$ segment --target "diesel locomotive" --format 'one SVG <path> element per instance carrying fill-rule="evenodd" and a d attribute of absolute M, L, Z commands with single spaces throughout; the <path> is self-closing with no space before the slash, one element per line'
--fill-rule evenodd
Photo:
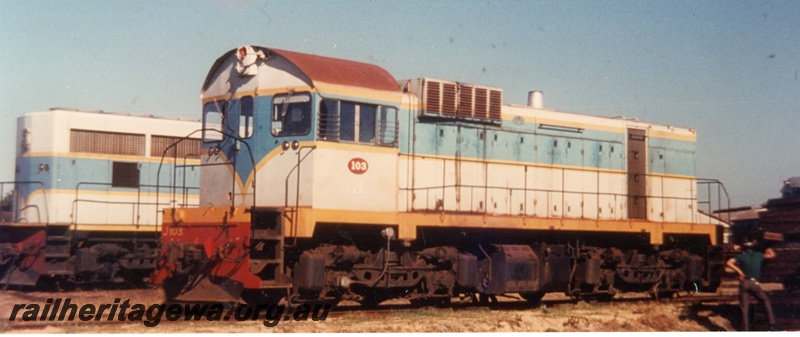
<path fill-rule="evenodd" d="M 189 166 L 199 164 L 200 140 L 199 130 L 202 124 L 197 120 L 75 109 L 55 108 L 50 110 L 23 114 L 17 120 L 15 180 L 0 183 L 0 195 L 6 197 L 0 229 L 0 288 L 55 289 L 83 285 L 87 287 L 108 284 L 145 287 L 157 264 L 162 208 L 198 205 L 199 172 Z M 180 180 L 181 190 L 167 190 L 166 186 L 175 186 L 174 180 Z M 183 138 L 179 146 L 173 144 Z"/>
<path fill-rule="evenodd" d="M 696 177 L 696 131 L 689 128 L 652 124 L 622 117 L 600 117 L 545 109 L 541 92 L 530 92 L 527 106 L 503 104 L 503 90 L 488 86 L 427 78 L 399 80 L 377 65 L 264 47 L 244 46 L 225 53 L 211 67 L 201 89 L 203 134 L 198 207 L 167 207 L 162 213 L 161 250 L 154 281 L 162 286 L 169 300 L 275 302 L 284 299 L 294 304 L 351 300 L 370 307 L 388 299 L 405 299 L 415 303 L 446 303 L 456 296 L 489 301 L 499 294 L 514 294 L 535 303 L 550 291 L 578 297 L 609 298 L 620 292 L 632 291 L 668 294 L 683 291 L 715 291 L 723 274 L 722 224 L 701 210 L 698 185 L 709 182 Z"/>

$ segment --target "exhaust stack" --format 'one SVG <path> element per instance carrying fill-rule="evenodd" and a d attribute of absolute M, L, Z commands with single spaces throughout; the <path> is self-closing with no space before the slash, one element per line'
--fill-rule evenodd
<path fill-rule="evenodd" d="M 543 92 L 541 91 L 530 91 L 528 95 L 528 106 L 535 108 L 539 108 L 539 109 L 543 108 Z"/>

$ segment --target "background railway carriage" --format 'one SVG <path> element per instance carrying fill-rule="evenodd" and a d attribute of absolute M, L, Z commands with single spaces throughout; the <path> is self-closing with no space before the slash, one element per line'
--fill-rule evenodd
<path fill-rule="evenodd" d="M 269 48 L 245 46 L 226 53 L 214 63 L 202 87 L 204 133 L 200 201 L 202 207 L 165 210 L 162 263 L 155 281 L 163 284 L 168 296 L 180 300 L 226 300 L 273 301 L 286 295 L 293 302 L 354 300 L 370 305 L 395 296 L 418 302 L 450 301 L 451 296 L 517 293 L 535 302 L 546 292 L 557 291 L 579 296 L 612 296 L 618 291 L 673 292 L 683 290 L 715 290 L 721 273 L 721 226 L 698 210 L 694 130 L 617 118 L 603 118 L 543 109 L 541 93 L 531 93 L 529 106 L 502 105 L 502 90 L 484 86 L 424 78 L 397 81 L 384 69 L 368 64 Z"/>
<path fill-rule="evenodd" d="M 2 184 L 3 196 L 14 190 L 9 222 L 0 224 L 0 254 L 0 285 L 35 285 L 44 279 L 79 283 L 112 281 L 142 284 L 155 267 L 160 229 L 162 208 L 197 205 L 198 199 L 199 171 L 187 167 L 199 163 L 200 133 L 174 144 L 202 127 L 198 120 L 159 118 L 151 116 L 62 109 L 51 109 L 50 111 L 27 113 L 17 119 L 17 148 L 15 181 Z M 177 181 L 186 188 L 180 190 L 168 189 Z M 158 168 L 167 149 L 163 167 Z"/>

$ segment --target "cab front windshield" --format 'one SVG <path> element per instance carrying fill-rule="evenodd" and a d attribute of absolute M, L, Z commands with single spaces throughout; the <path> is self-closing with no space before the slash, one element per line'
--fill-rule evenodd
<path fill-rule="evenodd" d="M 274 96 L 273 100 L 272 119 L 272 124 L 271 131 L 273 136 L 295 136 L 306 135 L 310 133 L 312 124 L 312 109 L 311 98 L 308 93 L 299 93 Z"/>

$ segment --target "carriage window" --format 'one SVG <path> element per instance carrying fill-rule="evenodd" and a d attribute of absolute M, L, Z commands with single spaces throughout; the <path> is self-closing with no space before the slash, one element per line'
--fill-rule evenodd
<path fill-rule="evenodd" d="M 340 133 L 339 131 L 340 140 L 351 141 L 355 141 L 355 132 L 356 110 L 356 104 L 349 102 L 341 102 L 340 107 Z"/>
<path fill-rule="evenodd" d="M 271 127 L 273 136 L 290 136 L 305 135 L 309 133 L 311 129 L 311 102 L 310 95 L 306 93 L 292 94 L 276 96 L 273 100 L 272 123 Z"/>
<path fill-rule="evenodd" d="M 203 130 L 202 134 L 203 142 L 207 143 L 212 142 L 217 142 L 223 139 L 222 129 L 224 116 L 222 112 L 221 102 L 213 102 L 207 103 L 204 107 L 203 120 Z"/>
<path fill-rule="evenodd" d="M 367 143 L 369 144 L 374 143 L 375 135 L 375 128 L 376 106 L 370 105 L 365 105 L 361 104 L 359 111 L 359 134 L 358 143 Z"/>
<path fill-rule="evenodd" d="M 390 107 L 381 107 L 378 123 L 378 140 L 380 145 L 394 146 L 397 140 L 397 109 Z"/>
<path fill-rule="evenodd" d="M 320 140 L 337 141 L 339 137 L 338 101 L 325 99 L 320 103 L 319 112 L 319 136 Z"/>
<path fill-rule="evenodd" d="M 252 96 L 245 96 L 240 100 L 239 111 L 239 137 L 244 138 L 250 138 L 253 134 L 253 130 L 254 100 Z"/>

